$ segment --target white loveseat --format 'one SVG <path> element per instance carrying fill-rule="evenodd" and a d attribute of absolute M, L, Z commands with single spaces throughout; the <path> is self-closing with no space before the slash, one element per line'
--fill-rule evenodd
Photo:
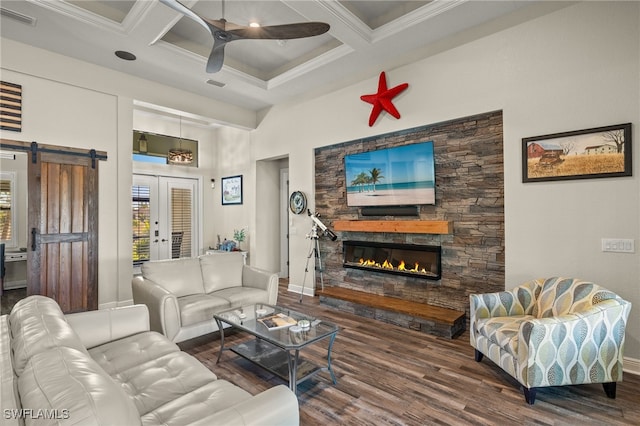
<path fill-rule="evenodd" d="M 176 343 L 219 330 L 212 315 L 221 311 L 249 304 L 258 303 L 276 304 L 278 292 L 278 275 L 244 264 L 243 255 L 239 252 L 209 254 L 195 258 L 185 258 L 147 262 L 142 265 L 142 275 L 132 279 L 132 288 L 134 303 L 147 305 L 150 313 L 151 329 L 163 334 Z"/>
<path fill-rule="evenodd" d="M 298 399 L 285 385 L 278 385 L 254 396 L 227 381 L 219 379 L 194 357 L 182 351 L 164 336 L 149 330 L 148 311 L 144 305 L 139 305 L 64 315 L 55 300 L 42 296 L 30 296 L 16 304 L 9 315 L 0 316 L 0 402 L 3 425 L 115 425 L 119 426 L 142 425 L 299 425 Z"/>

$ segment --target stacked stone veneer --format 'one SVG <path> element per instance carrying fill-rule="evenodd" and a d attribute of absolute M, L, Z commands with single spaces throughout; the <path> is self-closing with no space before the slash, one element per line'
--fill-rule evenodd
<path fill-rule="evenodd" d="M 342 287 L 465 311 L 469 319 L 469 294 L 504 290 L 505 270 L 504 223 L 503 125 L 502 111 L 497 111 L 319 148 L 315 150 L 315 207 L 325 224 L 329 226 L 333 220 L 447 220 L 453 222 L 453 234 L 444 235 L 346 232 L 337 232 L 338 239 L 334 242 L 326 238 L 320 238 L 320 251 L 323 263 L 325 285 Z M 347 207 L 344 168 L 344 155 L 403 145 L 434 140 L 436 183 L 436 205 L 420 205 L 418 217 L 383 216 L 361 217 L 359 207 Z M 434 281 L 348 268 L 343 268 L 342 240 L 356 240 L 438 245 L 442 245 L 442 279 Z"/>

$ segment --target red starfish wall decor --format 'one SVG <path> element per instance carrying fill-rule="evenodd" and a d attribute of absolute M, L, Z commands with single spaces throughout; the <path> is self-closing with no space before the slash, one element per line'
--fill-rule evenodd
<path fill-rule="evenodd" d="M 371 127 L 375 122 L 382 111 L 384 110 L 399 120 L 400 114 L 392 102 L 392 99 L 408 87 L 408 83 L 404 83 L 387 90 L 387 85 L 385 72 L 384 71 L 380 73 L 377 94 L 361 95 L 361 100 L 374 105 L 369 118 L 369 126 Z"/>

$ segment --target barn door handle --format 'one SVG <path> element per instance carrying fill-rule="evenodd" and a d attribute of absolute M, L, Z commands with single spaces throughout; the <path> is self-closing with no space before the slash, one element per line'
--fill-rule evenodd
<path fill-rule="evenodd" d="M 32 251 L 36 251 L 37 245 L 37 228 L 32 228 L 31 233 L 31 249 Z"/>

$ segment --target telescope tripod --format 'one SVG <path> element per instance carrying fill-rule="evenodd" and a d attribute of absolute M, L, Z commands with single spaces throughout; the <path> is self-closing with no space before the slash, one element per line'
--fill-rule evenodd
<path fill-rule="evenodd" d="M 307 236 L 310 240 L 310 247 L 309 252 L 306 263 L 299 303 L 302 303 L 302 298 L 304 294 L 305 284 L 311 257 L 314 257 L 314 267 L 316 271 L 319 271 L 320 277 L 321 287 L 323 291 L 324 289 L 323 274 L 322 263 L 321 259 L 318 239 L 319 239 L 317 231 L 318 225 L 315 223 L 313 223 L 311 232 Z"/>

